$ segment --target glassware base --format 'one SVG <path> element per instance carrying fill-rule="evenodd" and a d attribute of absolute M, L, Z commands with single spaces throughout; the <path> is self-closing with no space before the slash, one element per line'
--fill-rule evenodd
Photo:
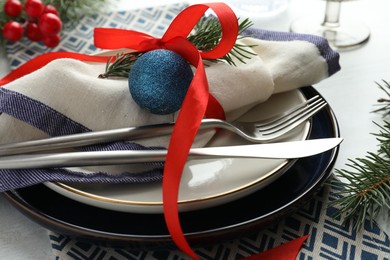
<path fill-rule="evenodd" d="M 295 21 L 291 24 L 290 31 L 292 32 L 308 34 L 321 36 L 327 39 L 330 45 L 335 49 L 343 50 L 347 50 L 357 48 L 365 44 L 368 40 L 370 36 L 370 29 L 363 23 L 359 21 L 355 20 L 342 20 L 336 27 L 335 25 L 327 26 L 317 19 L 308 17 L 309 18 L 302 18 Z"/>

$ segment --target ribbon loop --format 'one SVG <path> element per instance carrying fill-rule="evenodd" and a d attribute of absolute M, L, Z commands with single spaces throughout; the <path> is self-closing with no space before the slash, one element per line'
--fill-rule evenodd
<path fill-rule="evenodd" d="M 111 28 L 95 28 L 94 33 L 94 42 L 95 46 L 104 49 L 118 49 L 125 48 L 140 51 L 146 51 L 154 49 L 162 48 L 164 44 L 174 38 L 179 37 L 186 38 L 191 32 L 197 23 L 202 17 L 208 9 L 213 10 L 221 25 L 222 35 L 220 42 L 214 49 L 204 52 L 200 52 L 203 59 L 217 59 L 226 55 L 233 48 L 237 38 L 238 32 L 238 21 L 233 11 L 225 3 L 209 3 L 207 4 L 200 4 L 189 6 L 176 16 L 161 39 L 157 39 L 154 37 L 145 33 L 123 29 Z"/>
<path fill-rule="evenodd" d="M 218 45 L 212 50 L 205 52 L 200 52 L 203 59 L 217 59 L 226 55 L 233 48 L 237 38 L 238 32 L 238 21 L 233 11 L 226 4 L 220 3 L 209 3 L 207 4 L 199 4 L 190 6 L 184 10 L 175 18 L 162 38 L 165 41 L 178 36 L 187 37 L 195 26 L 209 8 L 212 10 L 218 18 L 221 26 L 222 33 L 222 37 Z"/>

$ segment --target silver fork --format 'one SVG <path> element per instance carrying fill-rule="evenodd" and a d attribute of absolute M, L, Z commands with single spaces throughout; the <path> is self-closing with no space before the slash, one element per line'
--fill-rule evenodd
<path fill-rule="evenodd" d="M 143 126 L 91 132 L 55 137 L 44 139 L 27 141 L 0 145 L 0 155 L 4 156 L 9 155 L 21 154 L 46 151 L 76 147 L 100 143 L 104 143 L 122 140 L 132 140 L 160 136 L 167 135 L 171 133 L 173 129 L 174 123 L 165 123 L 163 124 L 149 125 Z M 318 95 L 286 111 L 271 118 L 257 122 L 229 122 L 217 119 L 203 119 L 199 129 L 222 128 L 233 132 L 245 139 L 255 143 L 264 143 L 275 139 L 284 135 L 298 126 L 307 120 L 328 104 Z"/>

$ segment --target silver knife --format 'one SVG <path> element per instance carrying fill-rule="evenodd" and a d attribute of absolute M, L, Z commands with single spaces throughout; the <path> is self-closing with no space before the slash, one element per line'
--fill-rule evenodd
<path fill-rule="evenodd" d="M 43 154 L 35 154 L 13 155 L 0 157 L 0 169 L 15 169 L 38 168 L 69 167 L 111 165 L 151 162 L 164 161 L 167 153 L 167 150 L 144 150 L 140 151 L 128 150 L 126 151 L 104 151 L 82 152 L 75 152 Z M 281 159 L 290 159 L 306 157 L 327 151 L 337 146 L 342 142 L 343 138 L 326 138 L 322 139 L 316 139 L 300 141 L 260 144 L 216 147 L 192 148 L 187 159 L 236 158 L 258 158 Z"/>

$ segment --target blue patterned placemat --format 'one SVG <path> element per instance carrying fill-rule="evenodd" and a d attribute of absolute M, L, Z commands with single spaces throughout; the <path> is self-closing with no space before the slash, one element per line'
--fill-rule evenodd
<path fill-rule="evenodd" d="M 374 224 L 372 227 L 368 220 L 361 231 L 354 230 L 351 223 L 342 224 L 342 220 L 331 217 L 337 208 L 328 207 L 327 203 L 335 199 L 335 193 L 326 185 L 303 207 L 294 214 L 281 220 L 278 224 L 254 234 L 204 248 L 196 248 L 196 253 L 203 259 L 238 259 L 264 251 L 304 235 L 311 234 L 303 246 L 297 258 L 301 260 L 324 259 L 338 259 L 386 260 L 390 259 L 390 238 Z M 118 259 L 188 259 L 184 254 L 178 251 L 129 251 L 98 246 L 76 240 L 60 234 L 50 232 L 49 236 L 53 252 L 57 259 L 108 259 L 113 260 Z"/>
<path fill-rule="evenodd" d="M 89 54 L 96 52 L 96 48 L 93 43 L 93 31 L 95 27 L 116 28 L 130 29 L 150 34 L 157 37 L 162 36 L 174 17 L 189 4 L 180 3 L 179 4 L 169 5 L 129 11 L 115 11 L 89 16 L 83 17 L 76 27 L 68 28 L 64 28 L 61 34 L 61 42 L 57 47 L 50 49 L 45 46 L 40 42 L 31 42 L 25 36 L 21 41 L 6 44 L 6 50 L 11 70 L 16 68 L 27 61 L 43 53 L 51 51 L 65 51 Z"/>

